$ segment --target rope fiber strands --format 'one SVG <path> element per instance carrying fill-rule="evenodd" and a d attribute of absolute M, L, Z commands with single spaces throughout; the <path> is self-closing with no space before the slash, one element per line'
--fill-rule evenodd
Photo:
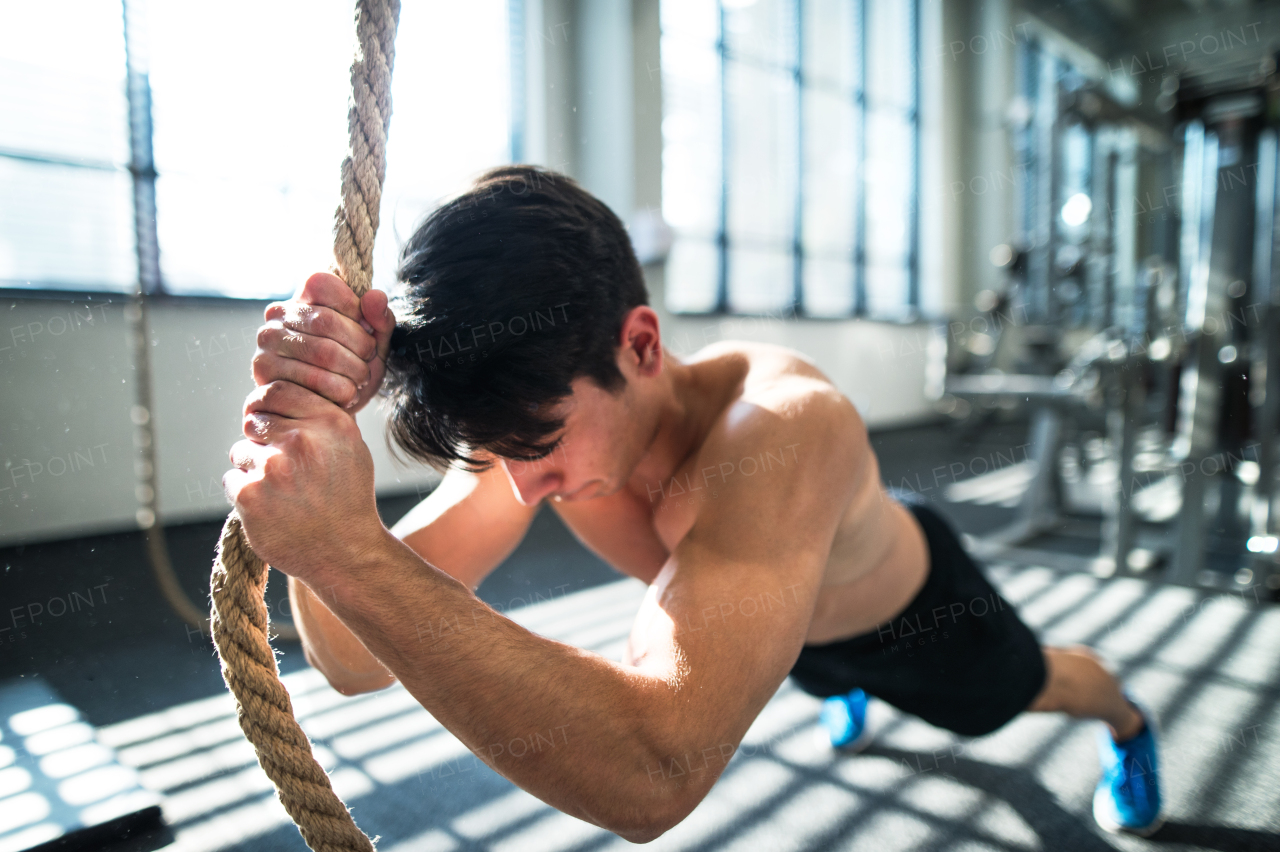
<path fill-rule="evenodd" d="M 268 615 L 264 600 L 268 567 L 248 546 L 238 514 L 233 511 L 224 525 L 211 577 L 212 635 L 220 657 L 223 677 L 236 700 L 239 725 L 256 750 L 258 761 L 277 789 L 278 796 L 309 848 L 318 852 L 372 852 L 374 844 L 357 826 L 312 753 L 310 743 L 295 718 L 289 696 L 281 682 L 274 653 L 267 637 Z M 400 0 L 357 0 L 355 15 L 359 50 L 351 68 L 352 99 L 348 115 L 350 148 L 341 168 L 342 204 L 335 216 L 335 245 L 336 271 L 359 297 L 371 287 L 372 253 L 386 164 L 385 147 L 391 112 L 390 87 Z"/>

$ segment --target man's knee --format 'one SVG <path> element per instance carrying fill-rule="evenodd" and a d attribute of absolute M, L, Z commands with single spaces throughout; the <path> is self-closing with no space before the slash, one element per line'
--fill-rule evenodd
<path fill-rule="evenodd" d="M 1102 659 L 1094 649 L 1088 646 L 1081 644 L 1074 644 L 1072 645 L 1051 649 L 1064 653 L 1087 658 L 1093 662 L 1100 664 L 1102 663 Z"/>
<path fill-rule="evenodd" d="M 1059 669 L 1070 670 L 1080 666 L 1105 668 L 1105 663 L 1095 650 L 1087 646 L 1078 644 L 1067 646 L 1043 646 L 1042 651 L 1045 657 L 1047 667 L 1057 661 Z"/>
<path fill-rule="evenodd" d="M 1041 651 L 1044 658 L 1045 670 L 1045 679 L 1043 687 L 1027 710 L 1039 712 L 1051 712 L 1061 710 L 1074 687 L 1075 678 L 1074 673 L 1082 662 L 1098 663 L 1098 659 L 1091 649 L 1083 646 L 1055 647 L 1042 646 Z"/>
<path fill-rule="evenodd" d="M 1043 683 L 1040 690 L 1027 707 L 1027 712 L 1049 712 L 1057 709 L 1059 688 L 1057 672 L 1057 668 L 1054 664 L 1055 649 L 1042 646 L 1041 650 L 1044 660 L 1045 674 Z"/>
<path fill-rule="evenodd" d="M 1044 686 L 1027 710 L 1039 712 L 1051 712 L 1068 709 L 1081 688 L 1096 681 L 1096 672 L 1110 675 L 1101 657 L 1091 648 L 1082 644 L 1063 647 L 1042 646 L 1042 652 L 1045 658 L 1046 674 Z"/>

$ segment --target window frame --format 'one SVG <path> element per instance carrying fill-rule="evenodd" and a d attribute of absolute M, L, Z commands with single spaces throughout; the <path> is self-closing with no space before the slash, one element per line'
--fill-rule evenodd
<path fill-rule="evenodd" d="M 734 56 L 726 36 L 724 2 L 716 0 L 717 32 L 714 48 L 719 76 L 720 122 L 719 154 L 721 175 L 717 226 L 711 242 L 717 254 L 717 276 L 714 305 L 706 311 L 668 309 L 678 316 L 739 316 L 784 315 L 797 318 L 841 321 L 854 318 L 910 323 L 921 318 L 920 257 L 921 85 L 921 0 L 894 0 L 907 4 L 910 81 L 910 104 L 905 108 L 886 106 L 879 109 L 900 111 L 911 129 L 910 173 L 907 206 L 906 302 L 900 313 L 884 316 L 871 313 L 867 289 L 866 212 L 866 133 L 868 113 L 878 108 L 867 97 L 867 0 L 850 0 L 856 4 L 854 17 L 858 67 L 856 83 L 849 95 L 857 120 L 857 158 L 853 165 L 856 218 L 852 246 L 853 285 L 852 310 L 846 314 L 810 314 L 805 311 L 804 267 L 807 254 L 803 243 L 805 167 L 805 97 L 815 89 L 830 93 L 829 89 L 810 79 L 804 72 L 804 30 L 805 0 L 793 0 L 795 48 L 787 66 L 768 66 L 791 74 L 796 86 L 794 119 L 796 152 L 794 219 L 789 245 L 792 275 L 789 303 L 767 312 L 732 310 L 729 297 L 730 256 L 734 243 L 727 231 L 731 189 L 729 175 L 731 111 L 728 95 L 729 62 L 761 65 L 760 60 L 749 56 Z"/>
<path fill-rule="evenodd" d="M 140 31 L 144 32 L 141 0 L 119 0 L 123 32 L 129 151 L 129 163 L 74 158 L 0 147 L 0 160 L 118 173 L 123 171 L 131 175 L 133 218 L 130 229 L 135 239 L 136 280 L 131 287 L 90 289 L 58 286 L 56 281 L 0 279 L 0 294 L 7 299 L 86 301 L 117 301 L 141 294 L 153 301 L 184 304 L 271 303 L 284 294 L 250 296 L 208 292 L 186 293 L 167 290 L 160 258 L 156 197 L 157 172 L 153 152 L 152 94 L 149 76 L 135 43 Z M 508 162 L 517 162 L 524 149 L 526 126 L 526 103 L 524 58 L 525 0 L 505 0 L 511 68 L 508 126 Z"/>

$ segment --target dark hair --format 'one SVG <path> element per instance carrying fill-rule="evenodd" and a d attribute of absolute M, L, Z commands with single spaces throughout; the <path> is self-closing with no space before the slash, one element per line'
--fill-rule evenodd
<path fill-rule="evenodd" d="M 458 462 L 475 471 L 489 466 L 470 452 L 482 449 L 505 458 L 538 459 L 555 450 L 564 421 L 551 413 L 555 405 L 572 394 L 571 381 L 584 376 L 613 393 L 625 382 L 615 360 L 622 320 L 633 307 L 649 303 L 643 277 L 624 226 L 610 209 L 567 176 L 532 166 L 504 166 L 484 173 L 467 191 L 438 207 L 419 225 L 402 250 L 397 278 L 407 286 L 394 307 L 398 317 L 387 365 L 390 400 L 389 436 L 409 455 L 441 468 Z"/>

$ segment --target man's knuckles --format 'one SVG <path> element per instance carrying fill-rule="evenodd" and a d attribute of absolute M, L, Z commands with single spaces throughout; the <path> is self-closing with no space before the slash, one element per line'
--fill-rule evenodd
<path fill-rule="evenodd" d="M 302 442 L 295 429 L 282 434 L 274 445 L 275 451 L 262 460 L 261 467 L 264 482 L 277 483 L 292 481 L 308 467 L 305 454 L 299 451 Z"/>
<path fill-rule="evenodd" d="M 269 413 L 289 417 L 302 412 L 307 401 L 313 394 L 294 382 L 286 380 L 276 380 L 258 386 L 247 396 L 244 411 L 246 415 L 250 413 Z"/>
<path fill-rule="evenodd" d="M 264 485 L 280 485 L 294 480 L 300 475 L 313 468 L 312 460 L 315 447 L 314 439 L 308 439 L 299 429 L 282 429 L 273 438 L 271 444 L 265 445 L 249 440 L 237 442 L 230 454 L 231 463 L 239 471 L 248 475 L 244 483 L 258 483 Z M 227 476 L 235 472 L 228 471 Z"/>
<path fill-rule="evenodd" d="M 303 370 L 303 377 L 312 389 L 330 396 L 333 392 L 353 399 L 356 384 L 364 384 L 371 376 L 370 365 L 341 344 L 327 338 L 306 334 L 295 334 L 282 327 L 263 326 L 258 333 L 258 349 L 251 361 L 255 382 L 262 383 L 278 378 L 294 378 L 298 364 L 316 368 L 323 374 L 315 375 Z M 323 373 L 331 374 L 333 379 L 328 379 Z M 285 364 L 286 359 L 297 364 Z"/>
<path fill-rule="evenodd" d="M 264 313 L 266 324 L 258 330 L 258 346 L 284 352 L 284 344 L 291 343 L 298 336 L 289 332 L 300 332 L 330 341 L 364 361 L 370 360 L 378 351 L 378 338 L 338 312 L 326 307 L 309 305 L 297 301 L 285 303 L 275 303 Z"/>
<path fill-rule="evenodd" d="M 332 308 L 353 319 L 359 319 L 359 300 L 341 279 L 327 273 L 316 273 L 307 279 L 296 298 L 300 301 L 313 305 L 318 305 Z"/>
<path fill-rule="evenodd" d="M 285 377 L 286 366 L 283 358 L 269 351 L 258 349 L 251 358 L 251 375 L 256 385 L 261 386 L 274 382 Z"/>
<path fill-rule="evenodd" d="M 248 413 L 243 417 L 242 432 L 246 438 L 264 443 L 268 442 L 273 436 L 275 422 L 271 415 L 260 413 Z"/>
<path fill-rule="evenodd" d="M 313 309 L 306 319 L 306 329 L 309 333 L 327 338 L 336 339 L 342 334 L 344 327 L 341 322 L 339 313 L 327 308 L 318 307 Z"/>
<path fill-rule="evenodd" d="M 308 319 L 306 331 L 321 338 L 331 341 L 361 360 L 367 361 L 377 353 L 377 341 L 375 337 L 360 326 L 336 311 L 325 308 L 315 308 Z"/>
<path fill-rule="evenodd" d="M 330 340 L 303 332 L 292 330 L 283 323 L 271 322 L 259 328 L 256 340 L 258 348 L 264 352 L 298 360 L 331 370 L 337 361 L 337 344 Z"/>

